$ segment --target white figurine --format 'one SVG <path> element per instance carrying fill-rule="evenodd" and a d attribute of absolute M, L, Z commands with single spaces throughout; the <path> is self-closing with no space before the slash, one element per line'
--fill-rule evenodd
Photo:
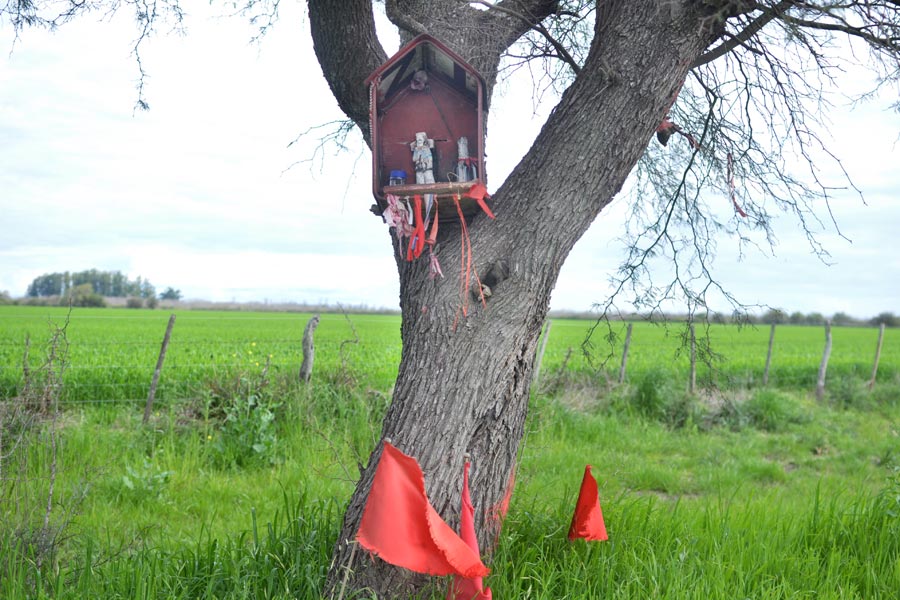
<path fill-rule="evenodd" d="M 465 182 L 473 180 L 477 178 L 477 170 L 473 161 L 468 152 L 468 141 L 466 137 L 460 137 L 457 141 L 458 148 L 457 177 L 457 181 L 461 182 Z"/>
<path fill-rule="evenodd" d="M 434 140 L 427 137 L 427 132 L 417 132 L 415 135 L 415 141 L 409 144 L 412 151 L 412 158 L 415 169 L 417 184 L 435 183 L 433 172 L 433 163 L 432 148 L 434 148 Z"/>

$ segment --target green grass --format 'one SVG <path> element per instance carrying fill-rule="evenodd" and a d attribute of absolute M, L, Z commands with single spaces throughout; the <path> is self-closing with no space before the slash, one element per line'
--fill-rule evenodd
<path fill-rule="evenodd" d="M 200 311 L 175 311 L 176 319 L 156 396 L 161 402 L 197 396 L 209 380 L 215 381 L 247 371 L 260 371 L 268 361 L 271 373 L 289 377 L 296 374 L 302 361 L 301 339 L 309 314 L 287 313 L 255 313 Z M 146 400 L 170 312 L 77 308 L 72 310 L 67 331 L 69 345 L 69 366 L 65 377 L 66 389 L 61 401 L 70 403 L 139 402 Z M 350 376 L 365 378 L 367 385 L 380 390 L 387 390 L 395 379 L 400 355 L 399 316 L 322 314 L 315 338 L 318 370 L 339 377 L 343 363 L 348 366 Z M 31 337 L 31 356 L 40 355 L 43 343 L 49 336 L 51 325 L 62 326 L 66 319 L 67 308 L 0 306 L 0 398 L 12 396 L 22 383 L 22 358 L 26 334 Z"/>
<path fill-rule="evenodd" d="M 890 598 L 900 583 L 900 477 L 898 471 L 900 411 L 890 407 L 867 410 L 815 405 L 808 397 L 789 396 L 803 419 L 774 417 L 736 431 L 724 426 L 672 428 L 659 421 L 614 408 L 592 412 L 573 410 L 553 398 L 537 397 L 523 451 L 512 507 L 487 581 L 498 598 L 735 598 Z M 223 432 L 201 418 L 188 423 L 176 408 L 155 418 L 152 431 L 139 427 L 139 412 L 111 406 L 89 407 L 65 413 L 61 423 L 60 498 L 70 497 L 86 476 L 91 485 L 52 568 L 36 572 L 26 556 L 13 556 L 9 537 L 0 542 L 9 567 L 0 580 L 0 596 L 7 598 L 316 598 L 328 566 L 331 548 L 337 535 L 342 501 L 350 495 L 356 450 L 365 455 L 375 439 L 371 424 L 384 409 L 358 390 L 331 390 L 327 407 L 300 393 L 291 399 L 298 404 L 280 413 L 277 462 L 259 461 L 240 468 L 217 461 L 213 440 Z M 595 466 L 610 542 L 568 544 L 565 535 L 585 462 Z M 330 419 L 336 409 L 344 418 Z"/>
<path fill-rule="evenodd" d="M 557 372 L 569 344 L 582 339 L 586 323 L 555 321 L 545 362 L 548 394 L 536 394 L 532 402 L 511 508 L 486 580 L 497 598 L 860 598 L 895 598 L 900 583 L 900 387 L 889 377 L 869 393 L 851 370 L 836 370 L 828 402 L 818 404 L 806 391 L 777 387 L 686 395 L 672 341 L 652 326 L 635 327 L 629 383 L 618 388 L 599 384 L 594 372 L 570 357 L 567 379 Z M 305 315 L 252 316 L 199 313 L 178 315 L 182 345 L 202 349 L 194 370 L 172 370 L 172 394 L 158 405 L 149 427 L 141 427 L 142 403 L 78 401 L 34 430 L 34 438 L 4 461 L 0 489 L 0 598 L 318 598 L 353 482 L 378 437 L 399 352 L 399 321 L 393 317 L 351 316 L 360 343 L 340 345 L 355 336 L 344 316 L 324 315 L 317 334 L 317 372 L 309 389 L 293 381 Z M 156 347 L 150 358 L 151 370 L 168 315 L 121 311 L 73 312 L 70 360 L 126 360 L 129 347 Z M 609 542 L 570 544 L 565 537 L 585 463 L 590 463 L 598 480 Z M 15 506 L 25 490 L 33 501 L 47 492 L 51 431 L 55 431 L 59 451 L 52 527 L 62 527 L 55 552 L 42 554 L 29 532 L 40 531 L 44 505 Z M 0 321 L 18 325 L 4 340 L 20 339 L 29 328 L 36 343 L 48 336 L 45 316 L 24 319 L 17 313 Z M 655 335 L 657 360 L 641 359 L 639 340 Z M 19 350 L 6 354 L 4 366 L 14 371 L 20 363 Z M 882 366 L 897 360 L 887 336 Z M 115 343 L 106 354 L 96 352 L 105 334 Z M 274 354 L 267 374 L 254 357 Z M 432 598 L 444 598 L 445 582 L 439 582 Z M 19 466 L 28 480 L 16 487 Z M 760 337 L 763 361 L 768 330 Z"/>
<path fill-rule="evenodd" d="M 157 394 L 160 402 L 196 397 L 209 381 L 263 368 L 268 360 L 271 372 L 288 378 L 296 373 L 302 360 L 300 341 L 309 314 L 196 311 L 176 311 L 177 317 Z M 147 396 L 169 312 L 75 308 L 68 324 L 69 364 L 63 401 L 71 403 L 142 402 Z M 401 349 L 399 316 L 323 314 L 316 335 L 318 372 L 361 380 L 374 389 L 387 392 L 396 376 Z M 769 329 L 714 324 L 708 329 L 710 345 L 716 357 L 709 365 L 701 363 L 697 370 L 699 385 L 723 388 L 756 387 L 762 380 Z M 67 309 L 51 307 L 0 306 L 0 398 L 13 396 L 23 383 L 22 358 L 26 334 L 32 339 L 31 356 L 39 355 L 52 325 L 63 325 Z M 605 339 L 603 325 L 593 334 L 590 360 L 580 351 L 592 324 L 588 321 L 555 319 L 543 364 L 545 381 L 564 367 L 568 373 L 596 374 L 603 361 L 613 375 L 617 374 L 625 325 L 613 323 L 617 338 L 611 346 Z M 635 323 L 627 374 L 633 382 L 649 371 L 664 371 L 674 384 L 685 388 L 688 374 L 688 353 L 682 343 L 683 326 Z M 769 383 L 785 390 L 814 388 L 824 340 L 822 327 L 778 326 Z M 834 327 L 829 380 L 866 380 L 870 377 L 877 334 L 877 328 Z M 900 380 L 900 349 L 895 330 L 888 329 L 885 338 L 877 381 L 888 383 Z"/>
<path fill-rule="evenodd" d="M 698 340 L 708 333 L 710 349 L 716 355 L 709 366 L 700 360 L 698 366 L 698 382 L 721 387 L 750 387 L 760 385 L 765 365 L 770 330 L 768 326 L 709 325 L 708 330 L 698 324 L 696 332 Z M 543 365 L 551 371 L 565 365 L 571 371 L 593 372 L 603 363 L 617 375 L 625 336 L 625 323 L 611 322 L 614 339 L 612 343 L 607 338 L 609 331 L 604 324 L 599 325 L 590 339 L 589 357 L 585 356 L 582 347 L 592 323 L 585 321 L 556 319 L 553 323 Z M 769 381 L 770 385 L 790 389 L 814 387 L 825 341 L 824 327 L 779 325 L 776 330 Z M 684 345 L 684 324 L 672 322 L 668 325 L 634 322 L 627 372 L 630 379 L 649 370 L 663 368 L 676 380 L 683 384 L 687 381 L 689 368 L 689 353 Z M 879 328 L 832 327 L 833 346 L 827 373 L 835 379 L 850 377 L 867 380 L 871 374 Z M 900 376 L 900 341 L 897 330 L 887 329 L 885 334 L 877 381 L 882 382 L 896 381 Z"/>

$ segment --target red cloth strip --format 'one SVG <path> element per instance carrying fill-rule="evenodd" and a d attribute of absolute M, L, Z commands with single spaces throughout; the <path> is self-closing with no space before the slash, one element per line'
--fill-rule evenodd
<path fill-rule="evenodd" d="M 418 194 L 414 196 L 414 228 L 411 235 L 407 255 L 407 261 L 411 261 L 420 256 L 425 244 L 425 231 L 422 214 L 422 197 Z"/>

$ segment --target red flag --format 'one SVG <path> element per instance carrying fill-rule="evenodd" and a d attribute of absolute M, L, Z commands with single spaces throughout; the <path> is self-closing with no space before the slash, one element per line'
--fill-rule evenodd
<path fill-rule="evenodd" d="M 472 550 L 476 556 L 480 555 L 474 524 L 474 508 L 471 501 L 469 487 L 469 473 L 470 463 L 466 462 L 464 469 L 464 477 L 461 503 L 460 526 L 460 535 L 462 539 Z M 493 600 L 490 588 L 484 589 L 482 577 L 465 578 L 454 576 L 450 589 L 447 596 L 447 600 Z"/>
<path fill-rule="evenodd" d="M 389 443 L 385 442 L 381 458 L 377 467 L 357 535 L 360 545 L 389 563 L 418 572 L 433 575 L 457 575 L 468 578 L 481 577 L 489 572 L 478 556 L 440 517 L 427 499 L 422 471 L 415 459 L 404 454 Z"/>
<path fill-rule="evenodd" d="M 600 504 L 597 483 L 591 473 L 591 466 L 587 464 L 585 471 L 578 499 L 568 535 L 568 539 L 571 541 L 577 538 L 582 538 L 586 540 L 603 541 L 608 539 Z"/>

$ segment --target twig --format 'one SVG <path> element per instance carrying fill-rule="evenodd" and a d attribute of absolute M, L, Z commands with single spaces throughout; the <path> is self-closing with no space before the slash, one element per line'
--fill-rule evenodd
<path fill-rule="evenodd" d="M 344 595 L 345 590 L 349 575 L 352 569 L 352 564 L 355 557 L 355 553 L 357 548 L 358 543 L 354 541 L 350 542 L 346 542 L 352 545 L 351 553 L 347 564 L 345 567 L 345 572 L 343 577 L 339 594 L 338 600 L 342 600 Z"/>

